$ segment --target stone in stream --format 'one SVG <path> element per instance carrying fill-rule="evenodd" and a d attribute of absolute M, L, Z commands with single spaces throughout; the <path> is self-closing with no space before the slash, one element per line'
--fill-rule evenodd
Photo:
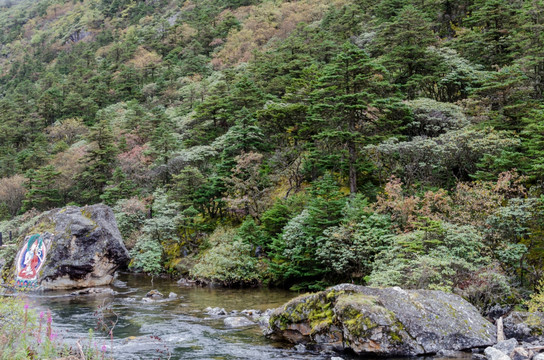
<path fill-rule="evenodd" d="M 115 295 L 118 293 L 117 292 L 110 288 L 85 288 L 87 289 L 78 290 L 71 293 L 70 292 L 70 296 L 94 295 Z"/>
<path fill-rule="evenodd" d="M 493 345 L 496 338 L 496 327 L 481 316 L 477 309 L 459 296 L 438 291 L 422 290 L 403 290 L 397 287 L 380 289 L 348 284 L 342 284 L 315 294 L 301 296 L 290 301 L 285 305 L 275 310 L 270 318 L 267 334 L 276 339 L 284 339 L 294 343 L 305 343 L 327 350 L 350 350 L 360 355 L 366 354 L 411 356 L 436 353 L 442 350 L 462 350 Z"/>
<path fill-rule="evenodd" d="M 215 308 L 209 307 L 208 307 L 204 310 L 207 314 L 217 316 L 223 316 L 228 315 L 228 314 L 224 308 L 214 307 Z"/>
<path fill-rule="evenodd" d="M 503 352 L 493 347 L 489 347 L 485 349 L 484 353 L 487 359 L 490 360 L 511 360 L 511 358 Z"/>
<path fill-rule="evenodd" d="M 23 235 L 18 245 L 19 251 L 11 265 L 11 270 L 6 273 L 12 273 L 15 286 L 30 289 L 64 289 L 93 287 L 107 285 L 113 282 L 115 270 L 127 267 L 130 258 L 117 226 L 113 211 L 108 206 L 101 204 L 82 207 L 71 206 L 42 213 Z"/>
<path fill-rule="evenodd" d="M 436 353 L 436 357 L 441 358 L 461 358 L 465 356 L 465 353 L 461 351 L 451 350 L 441 350 Z"/>
<path fill-rule="evenodd" d="M 142 298 L 143 303 L 144 302 L 147 303 L 155 302 L 164 298 L 164 295 L 157 290 L 155 289 L 151 290 Z"/>
<path fill-rule="evenodd" d="M 154 290 L 149 291 L 146 295 L 147 298 L 156 299 L 160 299 L 164 298 L 164 295 L 157 290 L 154 289 Z"/>
<path fill-rule="evenodd" d="M 224 319 L 224 324 L 228 327 L 233 328 L 250 326 L 255 325 L 255 323 L 245 317 L 228 317 Z"/>
<path fill-rule="evenodd" d="M 262 313 L 260 310 L 248 309 L 250 310 L 246 309 L 241 311 L 242 314 L 254 320 L 256 320 L 261 317 Z"/>

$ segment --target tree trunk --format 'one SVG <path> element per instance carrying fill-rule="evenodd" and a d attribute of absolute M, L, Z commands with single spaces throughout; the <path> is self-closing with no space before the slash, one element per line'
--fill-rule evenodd
<path fill-rule="evenodd" d="M 352 140 L 348 142 L 349 158 L 349 180 L 350 194 L 354 195 L 357 191 L 357 180 L 356 165 L 357 157 L 355 145 Z"/>

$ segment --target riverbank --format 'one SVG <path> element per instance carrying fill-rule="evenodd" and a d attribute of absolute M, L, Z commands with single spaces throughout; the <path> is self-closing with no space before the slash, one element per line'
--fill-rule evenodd
<path fill-rule="evenodd" d="M 0 303 L 0 360 L 54 359 L 61 359 L 109 360 L 113 358 L 106 345 L 100 346 L 93 340 L 91 331 L 85 342 L 77 340 L 75 344 L 64 342 L 57 329 L 53 328 L 53 315 L 50 310 L 39 310 L 29 303 L 32 301 L 22 294 L 14 297 L 2 297 Z"/>

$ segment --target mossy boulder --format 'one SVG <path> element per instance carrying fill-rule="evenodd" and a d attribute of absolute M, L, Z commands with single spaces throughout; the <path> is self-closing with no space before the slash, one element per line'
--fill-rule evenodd
<path fill-rule="evenodd" d="M 417 290 L 403 290 L 399 288 L 372 288 L 347 284 L 342 284 L 315 294 L 304 295 L 292 300 L 285 305 L 275 310 L 270 319 L 268 332 L 272 338 L 288 340 L 293 343 L 302 343 L 320 348 L 338 350 L 351 350 L 358 354 L 399 355 L 415 355 L 432 354 L 442 350 L 461 350 L 489 346 L 496 342 L 496 327 L 481 316 L 477 309 L 457 295 L 449 294 L 439 291 Z"/>
<path fill-rule="evenodd" d="M 65 289 L 94 287 L 109 284 L 113 281 L 115 270 L 126 267 L 130 259 L 120 233 L 112 210 L 108 206 L 101 204 L 91 206 L 81 207 L 71 206 L 46 212 L 37 218 L 34 224 L 19 238 L 17 255 L 9 273 L 14 277 L 10 279 L 16 286 L 34 289 Z"/>

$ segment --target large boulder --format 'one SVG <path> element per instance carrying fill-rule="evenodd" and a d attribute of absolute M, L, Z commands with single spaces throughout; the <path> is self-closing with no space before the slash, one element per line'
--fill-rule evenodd
<path fill-rule="evenodd" d="M 46 212 L 37 218 L 34 225 L 21 237 L 22 241 L 18 245 L 19 250 L 15 258 L 11 273 L 14 277 L 15 286 L 33 289 L 62 289 L 96 287 L 110 284 L 114 279 L 114 274 L 117 269 L 126 267 L 129 261 L 129 255 L 117 226 L 113 211 L 106 205 L 98 204 L 93 206 L 79 207 L 71 206 Z"/>
<path fill-rule="evenodd" d="M 335 350 L 351 350 L 357 354 L 397 355 L 406 356 L 431 354 L 446 350 L 462 350 L 493 345 L 496 340 L 496 327 L 481 316 L 477 309 L 457 295 L 437 291 L 419 290 L 403 290 L 399 288 L 373 288 L 346 284 L 333 287 L 321 292 L 296 298 L 274 311 L 269 322 L 268 336 L 278 339 L 284 339 L 294 343 L 310 344 L 321 348 Z"/>

